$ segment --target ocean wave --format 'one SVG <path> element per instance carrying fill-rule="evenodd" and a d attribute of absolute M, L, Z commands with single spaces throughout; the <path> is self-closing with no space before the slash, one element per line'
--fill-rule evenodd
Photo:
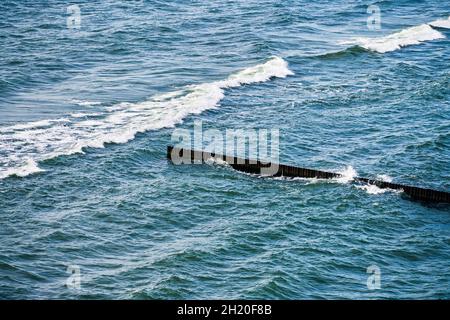
<path fill-rule="evenodd" d="M 23 165 L 17 167 L 13 167 L 7 168 L 2 173 L 0 170 L 0 179 L 5 178 L 3 177 L 12 176 L 23 177 L 36 173 L 42 172 L 46 171 L 38 167 L 37 163 L 32 159 L 27 159 Z"/>
<path fill-rule="evenodd" d="M 347 166 L 346 168 L 338 172 L 340 175 L 341 176 L 332 180 L 334 180 L 340 183 L 348 183 L 354 180 L 355 177 L 357 177 L 357 171 L 351 166 Z"/>
<path fill-rule="evenodd" d="M 422 25 L 411 27 L 387 36 L 379 38 L 357 38 L 350 41 L 342 42 L 342 44 L 350 44 L 357 45 L 368 50 L 380 53 L 384 53 L 394 51 L 410 45 L 416 45 L 426 41 L 441 39 L 446 37 L 440 32 L 434 29 L 429 24 L 422 24 Z"/>
<path fill-rule="evenodd" d="M 357 38 L 347 41 L 341 42 L 341 44 L 345 44 L 356 45 L 368 50 L 380 53 L 384 53 L 394 51 L 410 45 L 416 45 L 426 41 L 441 39 L 445 39 L 445 35 L 432 27 L 445 28 L 450 28 L 450 16 L 449 19 L 440 19 L 427 24 L 423 24 L 407 28 L 398 32 L 384 37 L 376 38 L 367 38 L 363 37 Z"/>
<path fill-rule="evenodd" d="M 177 91 L 162 95 L 140 103 L 121 103 L 111 107 L 105 111 L 101 117 L 94 119 L 75 114 L 70 118 L 51 120 L 45 120 L 6 127 L 0 127 L 0 148 L 3 152 L 0 162 L 0 180 L 12 175 L 23 176 L 43 170 L 36 166 L 38 162 L 64 155 L 83 153 L 83 148 L 102 148 L 108 143 L 125 143 L 133 139 L 137 133 L 171 127 L 182 122 L 185 117 L 192 114 L 198 114 L 206 110 L 215 108 L 224 97 L 226 89 L 238 87 L 242 85 L 268 81 L 272 78 L 283 78 L 293 74 L 286 61 L 278 57 L 273 57 L 266 62 L 243 70 L 231 75 L 225 80 L 188 86 Z"/>
<path fill-rule="evenodd" d="M 433 27 L 440 28 L 450 29 L 450 17 L 449 15 L 448 19 L 439 19 L 432 22 L 429 24 Z"/>

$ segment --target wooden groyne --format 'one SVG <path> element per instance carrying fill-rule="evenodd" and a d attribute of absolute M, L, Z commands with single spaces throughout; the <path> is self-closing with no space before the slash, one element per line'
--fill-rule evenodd
<path fill-rule="evenodd" d="M 206 162 L 209 158 L 220 159 L 236 170 L 248 173 L 267 175 L 269 171 L 271 176 L 281 176 L 293 178 L 295 177 L 325 179 L 329 179 L 343 177 L 338 173 L 299 167 L 281 164 L 269 163 L 265 163 L 258 160 L 248 159 L 218 154 L 202 151 L 193 150 L 185 148 L 178 148 L 171 146 L 167 146 L 167 157 L 173 162 L 177 164 Z M 360 177 L 354 177 L 352 181 L 374 185 L 380 188 L 387 188 L 397 190 L 401 190 L 411 198 L 422 201 L 450 203 L 450 193 L 448 192 L 429 189 L 377 180 Z"/>

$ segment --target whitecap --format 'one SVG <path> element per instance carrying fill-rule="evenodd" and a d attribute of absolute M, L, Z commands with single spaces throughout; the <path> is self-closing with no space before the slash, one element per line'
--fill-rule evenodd
<path fill-rule="evenodd" d="M 450 29 L 450 17 L 449 15 L 448 19 L 439 19 L 434 21 L 430 23 L 429 23 L 432 27 L 441 28 Z"/>
<path fill-rule="evenodd" d="M 434 29 L 428 24 L 422 24 L 422 25 L 411 27 L 390 35 L 379 38 L 357 38 L 351 41 L 342 42 L 342 44 L 355 44 L 368 50 L 383 53 L 394 51 L 406 46 L 419 44 L 423 42 L 445 38 L 445 36 L 440 32 Z"/>
<path fill-rule="evenodd" d="M 340 183 L 348 183 L 354 180 L 355 177 L 357 177 L 357 171 L 351 166 L 347 166 L 346 168 L 337 172 L 338 174 L 339 172 L 340 176 L 336 178 L 332 179 Z"/>
<path fill-rule="evenodd" d="M 0 179 L 2 179 L 9 176 L 14 176 L 23 177 L 36 173 L 46 171 L 38 167 L 37 163 L 32 159 L 28 159 L 21 165 L 16 167 L 8 168 L 4 171 L 0 171 Z"/>
<path fill-rule="evenodd" d="M 214 165 L 224 166 L 228 167 L 229 165 L 228 163 L 221 158 L 215 157 L 209 157 L 205 162 L 207 163 L 205 164 Z"/>
<path fill-rule="evenodd" d="M 133 139 L 137 133 L 164 128 L 173 127 L 183 121 L 187 116 L 200 113 L 209 109 L 216 108 L 224 97 L 226 89 L 238 87 L 242 85 L 267 81 L 274 77 L 283 78 L 294 73 L 288 67 L 287 62 L 278 57 L 273 57 L 265 63 L 248 68 L 231 75 L 225 80 L 188 86 L 179 90 L 165 94 L 156 96 L 144 102 L 134 103 L 123 102 L 106 108 L 104 113 L 100 113 L 95 120 L 86 118 L 84 113 L 73 114 L 70 119 L 43 120 L 39 122 L 21 124 L 7 127 L 0 127 L 0 150 L 6 150 L 6 155 L 0 158 L 0 179 L 14 174 L 23 176 L 39 169 L 30 162 L 26 170 L 22 164 L 29 159 L 35 163 L 63 155 L 70 155 L 83 152 L 84 147 L 102 148 L 108 143 L 125 143 Z M 93 105 L 98 103 L 94 102 L 75 100 L 81 105 Z"/>

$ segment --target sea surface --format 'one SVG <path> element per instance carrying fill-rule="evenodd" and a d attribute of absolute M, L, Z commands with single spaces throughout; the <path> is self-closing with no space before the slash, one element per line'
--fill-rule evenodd
<path fill-rule="evenodd" d="M 355 1 L 252 0 L 242 1 L 195 0 L 162 1 L 146 0 L 0 1 L 0 299 L 365 299 L 450 298 L 450 206 L 412 201 L 402 193 L 351 183 L 354 175 L 449 191 L 450 185 L 450 4 L 442 0 Z M 166 151 L 175 129 L 191 130 L 201 121 L 204 130 L 250 129 L 280 129 L 280 162 L 341 173 L 347 178 L 327 181 L 260 177 L 240 173 L 223 164 L 188 165 L 176 166 L 166 160 Z"/>

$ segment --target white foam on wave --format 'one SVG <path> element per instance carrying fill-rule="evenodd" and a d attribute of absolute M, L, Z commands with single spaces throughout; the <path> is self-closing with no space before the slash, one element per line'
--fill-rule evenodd
<path fill-rule="evenodd" d="M 376 186 L 376 185 L 369 184 L 367 185 L 357 186 L 357 188 L 365 191 L 369 194 L 381 194 L 386 192 L 390 189 L 383 189 Z"/>
<path fill-rule="evenodd" d="M 210 165 L 217 165 L 222 166 L 229 167 L 229 166 L 228 162 L 224 161 L 222 158 L 214 157 L 209 157 L 205 162 Z"/>
<path fill-rule="evenodd" d="M 74 99 L 70 101 L 80 106 L 88 107 L 101 105 L 103 103 L 96 101 L 87 101 Z"/>
<path fill-rule="evenodd" d="M 9 176 L 13 176 L 24 177 L 34 173 L 43 172 L 44 170 L 38 167 L 37 163 L 32 159 L 26 159 L 25 163 L 23 165 L 16 167 L 10 167 L 3 171 L 0 168 L 0 180 Z"/>
<path fill-rule="evenodd" d="M 340 174 L 340 177 L 329 179 L 314 178 L 294 177 L 279 176 L 275 177 L 256 174 L 238 171 L 243 174 L 259 178 L 269 178 L 274 180 L 287 181 L 291 181 L 296 182 L 300 181 L 306 184 L 331 183 L 338 183 L 347 184 L 352 182 L 357 176 L 357 172 L 352 166 L 348 166 L 336 172 Z M 363 185 L 357 185 L 355 188 L 363 190 L 370 194 L 374 195 L 381 194 L 388 192 L 400 193 L 404 191 L 387 188 L 379 188 L 378 186 L 371 184 L 365 184 Z M 218 165 L 229 166 L 228 163 L 219 158 L 209 158 L 205 163 L 212 165 Z M 376 179 L 381 181 L 390 182 L 393 180 L 390 176 L 382 174 L 383 175 L 377 175 Z"/>
<path fill-rule="evenodd" d="M 394 51 L 406 46 L 419 44 L 423 42 L 445 38 L 445 36 L 440 32 L 434 29 L 428 24 L 422 24 L 422 25 L 411 27 L 387 36 L 379 38 L 357 38 L 350 41 L 342 42 L 342 44 L 355 44 L 372 51 L 383 53 Z"/>
<path fill-rule="evenodd" d="M 387 188 L 379 188 L 378 186 L 371 184 L 367 184 L 363 185 L 357 186 L 357 188 L 365 191 L 369 194 L 375 195 L 384 193 L 389 192 L 401 193 L 402 191 L 403 190 L 398 190 Z M 382 181 L 388 182 L 392 182 L 394 180 L 388 175 L 382 174 L 376 176 L 376 179 Z"/>
<path fill-rule="evenodd" d="M 355 177 L 357 177 L 357 171 L 351 166 L 347 166 L 346 168 L 338 172 L 340 175 L 341 176 L 332 180 L 334 180 L 340 183 L 348 183 L 354 180 Z"/>
<path fill-rule="evenodd" d="M 441 28 L 450 29 L 450 16 L 446 19 L 439 19 L 434 21 L 430 23 L 428 23 L 432 26 L 437 28 Z"/>
<path fill-rule="evenodd" d="M 182 122 L 185 117 L 192 114 L 198 114 L 208 109 L 215 108 L 224 97 L 225 89 L 238 87 L 245 84 L 263 82 L 275 77 L 282 78 L 293 74 L 286 61 L 278 57 L 273 57 L 265 63 L 248 68 L 230 76 L 224 80 L 188 86 L 176 91 L 154 97 L 147 101 L 136 103 L 121 103 L 108 108 L 95 119 L 88 119 L 80 114 L 73 114 L 70 119 L 66 118 L 53 120 L 46 120 L 6 127 L 0 127 L 0 179 L 13 175 L 24 176 L 42 170 L 37 167 L 37 162 L 65 155 L 70 155 L 83 152 L 84 147 L 103 148 L 106 143 L 125 143 L 133 139 L 137 133 L 171 127 Z"/>

